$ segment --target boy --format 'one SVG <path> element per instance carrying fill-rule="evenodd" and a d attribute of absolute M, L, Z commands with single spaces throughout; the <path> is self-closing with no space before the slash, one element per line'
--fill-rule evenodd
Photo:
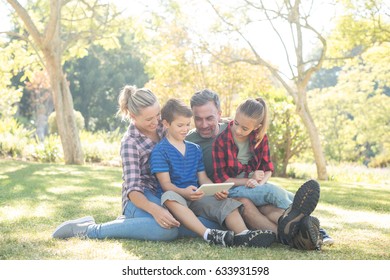
<path fill-rule="evenodd" d="M 199 184 L 212 183 L 206 174 L 203 162 L 202 151 L 198 145 L 184 140 L 190 128 L 192 110 L 178 99 L 169 99 L 161 111 L 162 122 L 167 131 L 166 137 L 161 140 L 152 151 L 150 164 L 152 174 L 155 174 L 164 193 L 161 198 L 161 203 L 185 226 L 203 238 L 211 244 L 217 244 L 225 246 L 236 246 L 269 247 L 275 240 L 275 234 L 270 231 L 250 231 L 246 226 L 238 210 L 241 205 L 238 201 L 229 198 L 220 200 L 213 196 L 205 196 L 203 192 L 196 191 Z M 196 216 L 203 216 L 230 229 L 226 231 L 206 228 Z"/>

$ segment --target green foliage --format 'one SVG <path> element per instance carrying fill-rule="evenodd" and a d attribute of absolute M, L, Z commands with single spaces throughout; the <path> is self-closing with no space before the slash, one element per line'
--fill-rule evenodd
<path fill-rule="evenodd" d="M 369 48 L 366 52 L 345 64 L 339 74 L 337 85 L 326 89 L 311 91 L 310 105 L 313 109 L 313 117 L 316 121 L 323 139 L 326 154 L 329 161 L 344 162 L 356 162 L 378 166 L 387 166 L 390 159 L 388 151 L 390 146 L 390 109 L 389 105 L 390 101 L 389 91 L 390 85 L 390 56 L 385 54 L 390 54 L 390 43 L 383 43 Z"/>
<path fill-rule="evenodd" d="M 108 163 L 119 164 L 120 159 L 118 159 L 119 155 L 121 137 L 123 137 L 118 129 L 112 132 L 105 132 L 101 131 L 93 133 L 86 131 L 82 131 L 80 135 L 81 140 L 86 162 L 95 163 Z"/>
<path fill-rule="evenodd" d="M 271 99 L 269 100 L 270 112 L 271 113 L 270 126 L 268 132 L 272 160 L 275 166 L 275 174 L 278 176 L 286 176 L 288 163 L 293 157 L 299 157 L 302 152 L 309 147 L 308 142 L 308 137 L 305 129 L 295 111 L 295 105 L 292 104 L 291 98 L 284 97 L 283 100 L 276 101 Z"/>
<path fill-rule="evenodd" d="M 105 50 L 100 47 L 90 47 L 89 55 L 77 60 L 68 61 L 65 65 L 66 72 L 69 72 L 70 87 L 75 105 L 75 109 L 81 112 L 85 119 L 85 129 L 93 131 L 102 130 L 111 131 L 118 127 L 118 120 L 115 116 L 117 109 L 119 92 L 126 84 L 135 85 L 141 87 L 146 83 L 148 78 L 139 59 L 134 56 L 135 51 L 131 41 L 130 35 L 124 35 L 121 39 L 122 44 L 121 47 L 115 50 Z"/>
<path fill-rule="evenodd" d="M 385 0 L 373 0 L 369 1 L 363 0 L 342 0 L 343 8 L 344 12 L 337 20 L 337 24 L 328 39 L 328 57 L 334 57 L 341 58 L 348 55 L 350 57 L 363 52 L 376 44 L 380 44 L 384 42 L 390 42 L 390 19 L 389 6 Z M 343 64 L 346 61 L 340 60 L 332 60 L 331 63 L 339 63 Z M 386 56 L 386 52 L 381 54 Z"/>
<path fill-rule="evenodd" d="M 63 160 L 63 157 L 61 143 L 59 138 L 56 134 L 52 134 L 45 137 L 43 144 L 37 138 L 37 143 L 34 147 L 34 150 L 31 155 L 33 159 L 39 162 L 58 162 Z"/>
<path fill-rule="evenodd" d="M 55 111 L 50 114 L 48 119 L 49 133 L 51 134 L 58 133 L 58 128 L 56 118 L 56 113 Z M 79 111 L 74 110 L 75 117 L 76 119 L 76 123 L 79 130 L 80 131 L 84 129 L 84 119 L 82 115 Z"/>
<path fill-rule="evenodd" d="M 0 118 L 0 155 L 5 156 L 9 156 L 14 158 L 16 157 L 20 157 L 24 156 L 24 152 L 34 132 L 26 129 L 19 122 L 13 118 Z"/>

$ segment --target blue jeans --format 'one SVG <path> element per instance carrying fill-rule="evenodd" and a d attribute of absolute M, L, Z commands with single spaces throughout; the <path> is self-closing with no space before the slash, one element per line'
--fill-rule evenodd
<path fill-rule="evenodd" d="M 254 188 L 249 188 L 245 186 L 239 186 L 229 189 L 229 198 L 247 198 L 251 200 L 256 206 L 261 206 L 271 204 L 277 207 L 282 209 L 286 209 L 292 203 L 294 196 L 292 193 L 278 186 L 268 183 L 258 186 Z"/>
<path fill-rule="evenodd" d="M 198 235 L 182 226 L 179 228 L 166 229 L 161 227 L 155 220 L 152 215 L 145 211 L 136 207 L 131 201 L 129 201 L 124 212 L 124 217 L 107 223 L 92 225 L 87 228 L 87 237 L 93 239 L 118 238 L 143 240 L 162 241 L 170 241 L 175 239 L 178 237 L 187 237 L 185 236 L 194 237 Z M 145 191 L 144 194 L 148 200 L 157 204 L 161 205 L 159 198 L 149 191 Z M 200 217 L 201 222 L 207 227 L 212 228 L 220 228 L 219 225 L 204 218 Z"/>

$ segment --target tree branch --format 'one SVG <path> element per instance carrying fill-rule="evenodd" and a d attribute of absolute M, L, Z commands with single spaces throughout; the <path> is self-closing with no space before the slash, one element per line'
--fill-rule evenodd
<path fill-rule="evenodd" d="M 41 46 L 43 42 L 42 41 L 42 36 L 40 32 L 38 30 L 36 26 L 27 12 L 20 4 L 17 0 L 7 0 L 7 2 L 11 5 L 22 20 L 24 23 L 26 28 L 33 38 L 37 45 Z"/>

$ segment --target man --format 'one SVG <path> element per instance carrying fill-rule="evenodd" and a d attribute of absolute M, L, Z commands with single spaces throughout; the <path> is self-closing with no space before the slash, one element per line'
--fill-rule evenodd
<path fill-rule="evenodd" d="M 191 130 L 185 139 L 201 146 L 203 153 L 204 162 L 207 175 L 213 180 L 212 144 L 215 138 L 227 127 L 227 123 L 221 123 L 221 113 L 219 97 L 216 93 L 207 89 L 195 93 L 192 97 L 190 103 L 194 118 L 195 129 Z M 278 232 L 278 220 L 286 211 L 272 205 L 268 205 L 257 208 L 252 202 L 251 200 L 244 198 L 237 199 L 244 204 L 243 212 L 242 214 L 249 227 L 255 229 L 270 229 L 275 232 Z M 330 245 L 334 243 L 333 239 L 328 236 L 325 231 L 321 229 L 320 231 L 323 239 L 323 244 L 328 244 Z M 306 219 L 304 224 L 309 227 L 311 223 Z M 315 223 L 317 221 L 311 221 Z"/>

